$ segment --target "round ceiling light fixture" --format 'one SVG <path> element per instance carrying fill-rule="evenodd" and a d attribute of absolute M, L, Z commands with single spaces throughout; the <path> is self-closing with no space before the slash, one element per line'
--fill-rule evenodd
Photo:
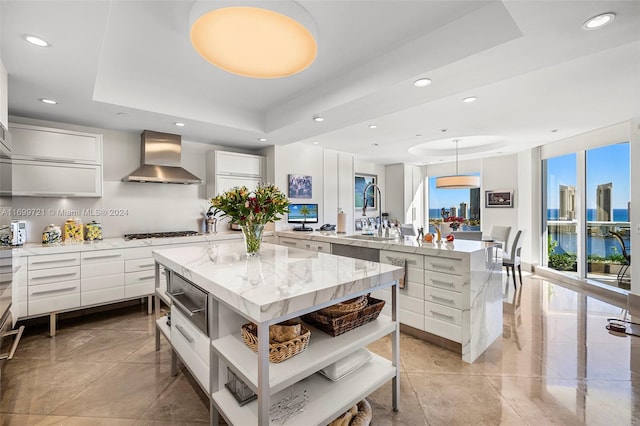
<path fill-rule="evenodd" d="M 583 29 L 588 30 L 599 29 L 606 25 L 611 23 L 616 17 L 615 13 L 611 12 L 606 12 L 608 13 L 603 13 L 595 16 L 589 19 L 583 23 Z"/>
<path fill-rule="evenodd" d="M 315 122 L 323 122 L 324 120 L 324 118 L 320 116 L 314 116 L 313 119 Z"/>
<path fill-rule="evenodd" d="M 378 126 L 374 124 L 370 124 L 368 127 L 371 129 L 376 129 L 377 127 Z"/>
<path fill-rule="evenodd" d="M 462 175 L 458 173 L 458 147 L 459 139 L 452 140 L 455 144 L 455 175 L 444 176 L 436 178 L 436 188 L 441 189 L 455 189 L 478 188 L 480 185 L 480 181 L 479 176 L 471 175 Z"/>
<path fill-rule="evenodd" d="M 40 101 L 46 104 L 52 105 L 56 105 L 58 102 L 54 100 L 45 98 L 41 98 Z"/>
<path fill-rule="evenodd" d="M 192 45 L 199 54 L 210 63 L 230 73 L 253 78 L 278 78 L 290 76 L 302 71 L 313 63 L 317 55 L 317 33 L 315 23 L 307 11 L 297 3 L 289 0 L 273 2 L 259 1 L 215 1 L 197 0 L 190 11 L 190 37 Z"/>
<path fill-rule="evenodd" d="M 49 47 L 50 45 L 48 42 L 41 38 L 36 36 L 30 35 L 25 35 L 24 37 L 26 41 L 36 46 L 41 47 Z"/>
<path fill-rule="evenodd" d="M 265 138 L 259 138 L 258 141 L 262 142 L 266 142 L 268 140 Z"/>
<path fill-rule="evenodd" d="M 185 125 L 185 123 L 181 122 L 175 122 L 174 125 L 180 127 L 184 127 Z"/>
<path fill-rule="evenodd" d="M 470 103 L 475 102 L 478 98 L 475 96 L 471 96 L 463 98 L 462 102 L 466 103 Z"/>
<path fill-rule="evenodd" d="M 414 82 L 414 85 L 417 87 L 424 87 L 429 86 L 432 82 L 432 80 L 428 78 L 420 78 Z"/>

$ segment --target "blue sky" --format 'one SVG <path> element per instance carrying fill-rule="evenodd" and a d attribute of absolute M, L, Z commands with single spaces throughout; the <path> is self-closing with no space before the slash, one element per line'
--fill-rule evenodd
<path fill-rule="evenodd" d="M 586 189 L 587 199 L 587 208 L 592 209 L 596 207 L 596 189 L 599 184 L 613 182 L 613 190 L 612 201 L 614 209 L 627 208 L 627 203 L 630 199 L 630 177 L 629 146 L 628 142 L 607 146 L 587 151 L 587 185 Z M 549 178 L 548 183 L 548 208 L 558 208 L 558 185 L 576 185 L 576 154 L 570 154 L 565 156 L 550 158 L 547 164 Z"/>
<path fill-rule="evenodd" d="M 444 207 L 448 209 L 453 206 L 459 208 L 459 204 L 462 202 L 469 204 L 470 194 L 470 189 L 435 189 L 435 178 L 429 178 L 429 208 L 440 208 Z"/>

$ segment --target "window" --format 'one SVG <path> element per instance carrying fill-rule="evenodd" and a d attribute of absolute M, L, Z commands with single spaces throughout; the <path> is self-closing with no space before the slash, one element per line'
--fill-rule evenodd
<path fill-rule="evenodd" d="M 429 177 L 429 198 L 428 202 L 429 210 L 428 218 L 429 222 L 429 232 L 436 232 L 433 224 L 442 220 L 442 213 L 443 209 L 451 216 L 463 217 L 466 220 L 461 230 L 469 230 L 480 231 L 480 210 L 482 199 L 480 192 L 480 188 L 464 189 L 437 189 L 435 185 L 436 177 Z M 477 172 L 474 176 L 480 176 Z"/>

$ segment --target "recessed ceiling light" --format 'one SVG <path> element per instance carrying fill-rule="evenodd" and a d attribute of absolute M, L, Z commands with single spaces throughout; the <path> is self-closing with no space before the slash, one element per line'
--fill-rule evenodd
<path fill-rule="evenodd" d="M 445 133 L 449 130 L 445 128 L 442 129 L 440 129 L 440 132 Z"/>
<path fill-rule="evenodd" d="M 317 141 L 313 141 L 312 144 L 316 145 L 320 142 Z"/>
<path fill-rule="evenodd" d="M 468 96 L 470 97 L 465 97 L 462 101 L 462 102 L 467 103 L 475 102 L 477 99 L 477 97 L 473 96 Z"/>
<path fill-rule="evenodd" d="M 128 114 L 124 112 L 123 112 L 117 112 L 118 117 L 119 116 L 124 116 Z"/>
<path fill-rule="evenodd" d="M 40 101 L 47 104 L 53 105 L 57 104 L 57 101 L 51 99 L 41 98 Z"/>
<path fill-rule="evenodd" d="M 48 47 L 49 43 L 42 39 L 38 37 L 31 35 L 25 35 L 25 40 L 32 44 L 36 46 L 43 47 Z"/>
<path fill-rule="evenodd" d="M 376 147 L 380 145 L 377 143 L 372 143 L 371 146 Z"/>
<path fill-rule="evenodd" d="M 180 127 L 184 127 L 185 125 L 185 123 L 181 122 L 175 122 L 174 125 Z"/>
<path fill-rule="evenodd" d="M 377 127 L 377 125 L 373 124 L 372 124 L 368 126 L 370 129 L 376 129 Z"/>
<path fill-rule="evenodd" d="M 550 131 L 553 133 L 555 133 L 559 131 L 558 129 L 554 129 Z"/>
<path fill-rule="evenodd" d="M 422 78 L 415 81 L 414 84 L 417 87 L 424 87 L 428 86 L 432 83 L 431 79 L 426 78 Z"/>
<path fill-rule="evenodd" d="M 321 122 L 324 121 L 324 118 L 320 116 L 315 116 L 314 115 L 313 120 L 317 122 Z"/>
<path fill-rule="evenodd" d="M 417 136 L 415 137 L 420 137 L 423 135 L 420 133 L 415 135 Z"/>
<path fill-rule="evenodd" d="M 587 30 L 591 30 L 601 28 L 606 25 L 612 22 L 615 18 L 615 13 L 611 12 L 600 14 L 591 18 L 583 23 L 583 29 Z"/>
<path fill-rule="evenodd" d="M 265 142 L 268 140 L 265 138 L 259 138 L 258 140 L 261 142 Z"/>

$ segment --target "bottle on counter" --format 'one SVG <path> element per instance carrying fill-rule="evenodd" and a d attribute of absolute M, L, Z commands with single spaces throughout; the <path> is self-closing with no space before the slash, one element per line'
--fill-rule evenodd
<path fill-rule="evenodd" d="M 68 242 L 84 242 L 84 227 L 81 220 L 78 218 L 70 218 L 64 223 L 63 234 L 63 241 Z"/>
<path fill-rule="evenodd" d="M 103 232 L 101 224 L 93 221 L 86 225 L 85 241 L 103 240 Z"/>
<path fill-rule="evenodd" d="M 42 244 L 59 244 L 62 240 L 62 231 L 59 225 L 51 224 L 44 228 L 42 235 Z"/>

